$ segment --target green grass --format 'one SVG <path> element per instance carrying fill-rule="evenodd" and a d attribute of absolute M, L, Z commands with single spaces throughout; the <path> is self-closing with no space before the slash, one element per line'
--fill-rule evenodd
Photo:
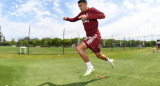
<path fill-rule="evenodd" d="M 85 77 L 82 76 L 83 74 L 86 70 L 86 66 L 82 59 L 80 57 L 76 52 L 74 48 L 66 48 L 65 51 L 66 54 L 62 55 L 62 48 L 31 48 L 31 55 L 18 55 L 19 49 L 20 48 L 6 47 L 0 47 L 0 86 L 7 86 L 5 85 L 12 86 L 160 86 L 160 77 L 159 79 L 160 73 L 160 68 L 159 64 L 160 60 L 160 53 L 152 53 L 152 49 L 151 48 L 143 49 L 134 49 L 132 50 L 128 48 L 124 52 L 123 49 L 117 48 L 114 49 L 114 52 L 111 52 L 111 49 L 108 49 L 102 48 L 102 52 L 109 57 L 115 59 L 115 67 L 113 70 L 107 62 L 101 60 L 96 58 L 94 54 L 89 50 L 87 50 L 91 62 L 95 68 L 96 70 L 94 73 L 89 76 Z M 106 76 L 106 79 L 101 79 L 95 76 L 97 75 Z"/>

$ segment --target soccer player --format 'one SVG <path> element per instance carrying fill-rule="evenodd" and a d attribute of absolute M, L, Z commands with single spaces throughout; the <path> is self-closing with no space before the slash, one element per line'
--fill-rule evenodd
<path fill-rule="evenodd" d="M 78 45 L 76 47 L 77 52 L 81 57 L 83 59 L 87 66 L 87 70 L 83 76 L 85 76 L 90 75 L 94 70 L 95 72 L 95 70 L 88 58 L 87 53 L 86 54 L 85 49 L 89 48 L 90 49 L 94 52 L 97 57 L 98 58 L 99 58 L 106 61 L 107 63 L 108 61 L 111 65 L 113 69 L 114 65 L 113 64 L 113 59 L 110 59 L 106 57 L 106 56 L 101 53 L 100 48 L 101 37 L 100 33 L 98 29 L 98 23 L 97 19 L 104 19 L 105 17 L 104 13 L 103 13 L 95 8 L 91 7 L 93 8 L 88 8 L 87 4 L 87 0 L 79 0 L 78 3 L 78 5 L 81 11 L 75 18 L 64 17 L 63 20 L 70 21 L 70 22 L 74 22 L 80 20 L 82 20 L 82 22 L 84 26 L 84 28 L 86 32 L 87 39 L 86 39 Z"/>

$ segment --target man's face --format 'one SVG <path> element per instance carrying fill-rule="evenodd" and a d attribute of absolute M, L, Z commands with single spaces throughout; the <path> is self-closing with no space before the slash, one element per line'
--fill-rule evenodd
<path fill-rule="evenodd" d="M 82 2 L 78 4 L 79 7 L 82 12 L 86 11 L 87 9 L 87 3 L 84 3 Z"/>

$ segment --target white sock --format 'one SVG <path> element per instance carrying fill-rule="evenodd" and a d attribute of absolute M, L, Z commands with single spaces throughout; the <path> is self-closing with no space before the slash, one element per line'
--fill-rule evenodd
<path fill-rule="evenodd" d="M 107 62 L 112 63 L 112 60 L 108 58 Z"/>
<path fill-rule="evenodd" d="M 89 69 L 93 69 L 93 67 L 91 63 L 90 62 L 86 62 L 87 68 Z"/>

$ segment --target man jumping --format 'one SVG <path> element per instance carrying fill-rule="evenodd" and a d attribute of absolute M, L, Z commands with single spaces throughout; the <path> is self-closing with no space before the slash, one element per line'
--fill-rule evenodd
<path fill-rule="evenodd" d="M 82 20 L 84 27 L 84 28 L 86 32 L 87 39 L 86 39 L 78 45 L 77 45 L 76 49 L 78 54 L 79 54 L 86 64 L 88 69 L 87 70 L 84 75 L 85 76 L 90 75 L 94 70 L 95 72 L 95 70 L 88 58 L 87 53 L 86 55 L 85 49 L 89 48 L 90 49 L 94 52 L 97 57 L 98 58 L 99 58 L 108 62 L 111 64 L 112 68 L 114 67 L 113 63 L 113 59 L 110 59 L 106 57 L 106 56 L 101 53 L 100 48 L 101 37 L 100 33 L 98 29 L 98 23 L 97 19 L 101 19 L 105 18 L 105 17 L 104 13 L 103 13 L 98 10 L 94 8 L 88 8 L 87 3 L 87 1 L 85 0 L 79 0 L 78 3 L 78 5 L 81 11 L 75 18 L 64 17 L 64 18 L 62 19 L 67 21 L 74 22 L 80 20 Z"/>

